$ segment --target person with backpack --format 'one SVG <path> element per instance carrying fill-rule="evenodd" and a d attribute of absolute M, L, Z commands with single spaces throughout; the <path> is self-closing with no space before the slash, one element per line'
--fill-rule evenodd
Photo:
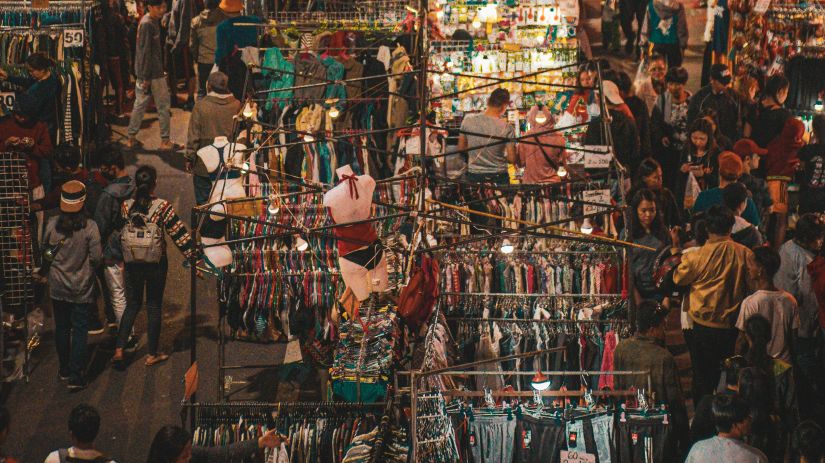
<path fill-rule="evenodd" d="M 67 448 L 61 448 L 50 453 L 43 463 L 78 463 L 83 462 L 106 463 L 116 463 L 112 459 L 107 457 L 95 448 L 94 442 L 98 435 L 101 421 L 98 411 L 92 406 L 85 404 L 80 404 L 73 408 L 69 416 L 68 424 L 72 445 Z"/>
<path fill-rule="evenodd" d="M 143 165 L 138 168 L 135 177 L 136 187 L 134 198 L 124 201 L 121 208 L 121 214 L 126 223 L 121 231 L 120 240 L 126 275 L 127 307 L 120 324 L 113 361 L 118 364 L 124 360 L 123 351 L 143 301 L 144 289 L 146 294 L 148 324 L 148 355 L 145 361 L 146 366 L 152 366 L 168 359 L 168 355 L 158 350 L 161 326 L 161 311 L 168 267 L 164 232 L 170 236 L 174 243 L 187 259 L 191 258 L 196 251 L 194 242 L 186 226 L 180 219 L 172 205 L 167 201 L 154 196 L 157 179 L 157 171 L 151 166 Z"/>
<path fill-rule="evenodd" d="M 96 155 L 100 168 L 100 172 L 109 182 L 102 192 L 95 208 L 93 217 L 99 229 L 103 253 L 103 262 L 96 272 L 104 296 L 106 317 L 110 329 L 117 329 L 121 321 L 126 308 L 125 281 L 123 260 L 120 248 L 120 236 L 119 231 L 123 224 L 121 213 L 122 203 L 134 194 L 135 188 L 133 179 L 126 172 L 123 152 L 116 145 L 105 145 L 98 150 Z M 99 324 L 96 308 L 90 319 L 90 325 Z"/>
<path fill-rule="evenodd" d="M 84 210 L 86 187 L 81 181 L 74 180 L 64 183 L 62 189 L 59 215 L 50 219 L 43 237 L 44 267 L 48 267 L 48 281 L 55 322 L 55 341 L 59 362 L 59 378 L 68 381 L 68 390 L 77 390 L 85 388 L 84 372 L 86 365 L 87 338 L 89 306 L 96 302 L 95 276 L 94 271 L 101 259 L 100 236 L 95 222 L 88 218 Z"/>

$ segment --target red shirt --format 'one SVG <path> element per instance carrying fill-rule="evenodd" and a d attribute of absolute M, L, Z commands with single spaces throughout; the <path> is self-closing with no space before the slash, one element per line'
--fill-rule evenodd
<path fill-rule="evenodd" d="M 27 166 L 29 182 L 29 188 L 33 189 L 41 185 L 39 174 L 38 160 L 50 158 L 53 148 L 47 126 L 42 122 L 36 122 L 26 126 L 21 125 L 15 120 L 14 116 L 9 116 L 0 120 L 0 151 L 6 152 L 14 150 L 6 147 L 6 139 L 13 137 L 21 138 L 26 137 L 34 139 L 34 146 L 27 153 Z"/>

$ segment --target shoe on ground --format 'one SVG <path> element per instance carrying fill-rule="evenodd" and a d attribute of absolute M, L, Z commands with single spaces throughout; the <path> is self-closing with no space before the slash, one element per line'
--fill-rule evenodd
<path fill-rule="evenodd" d="M 68 381 L 67 387 L 70 392 L 74 392 L 79 391 L 84 389 L 88 386 L 87 385 L 85 381 L 81 379 L 73 379 Z"/>
<path fill-rule="evenodd" d="M 150 367 L 164 362 L 169 359 L 169 355 L 162 353 L 158 353 L 155 355 L 147 355 L 145 362 L 145 366 Z"/>

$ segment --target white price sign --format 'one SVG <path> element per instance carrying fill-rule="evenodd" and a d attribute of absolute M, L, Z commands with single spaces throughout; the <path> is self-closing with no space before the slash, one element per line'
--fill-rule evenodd
<path fill-rule="evenodd" d="M 16 98 L 16 94 L 13 92 L 0 92 L 0 104 L 8 108 L 13 108 Z"/>
<path fill-rule="evenodd" d="M 584 204 L 583 211 L 584 215 L 594 214 L 602 211 L 606 208 L 611 206 L 610 190 L 606 189 L 602 189 L 598 190 L 592 190 L 584 191 L 583 194 L 582 200 L 589 203 L 603 204 L 603 207 L 592 204 Z"/>
<path fill-rule="evenodd" d="M 612 150 L 609 146 L 599 145 L 586 145 L 582 147 L 589 152 L 584 152 L 584 167 L 587 169 L 608 169 L 613 158 Z"/>
<path fill-rule="evenodd" d="M 561 463 L 596 463 L 595 455 L 583 452 L 571 451 L 564 450 L 560 452 Z"/>
<path fill-rule="evenodd" d="M 768 9 L 770 5 L 771 1 L 772 0 L 758 0 L 756 4 L 753 9 L 754 12 L 758 14 L 764 14 Z"/>
<path fill-rule="evenodd" d="M 84 45 L 85 31 L 82 29 L 65 29 L 63 32 L 63 44 L 64 48 L 82 47 Z"/>

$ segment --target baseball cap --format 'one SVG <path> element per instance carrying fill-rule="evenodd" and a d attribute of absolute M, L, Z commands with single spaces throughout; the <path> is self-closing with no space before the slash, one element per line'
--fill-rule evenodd
<path fill-rule="evenodd" d="M 76 180 L 72 180 L 65 183 L 61 188 L 60 209 L 62 212 L 75 213 L 83 209 L 86 197 L 86 186 L 81 182 Z"/>
<path fill-rule="evenodd" d="M 725 151 L 719 155 L 718 159 L 719 171 L 719 175 L 723 178 L 729 179 L 738 178 L 741 176 L 743 169 L 742 159 L 735 153 L 730 151 Z"/>
<path fill-rule="evenodd" d="M 741 139 L 734 144 L 732 150 L 734 152 L 743 160 L 747 157 L 753 156 L 755 154 L 761 156 L 767 155 L 767 150 L 758 146 L 753 140 L 745 138 L 747 139 Z"/>
<path fill-rule="evenodd" d="M 723 84 L 727 85 L 731 80 L 731 74 L 729 69 L 727 65 L 721 64 L 712 64 L 710 71 L 710 75 L 711 79 L 715 80 Z"/>
<path fill-rule="evenodd" d="M 606 98 L 610 103 L 617 105 L 624 104 L 624 101 L 621 96 L 620 92 L 618 88 L 614 82 L 605 80 L 602 83 L 603 90 Z"/>
<path fill-rule="evenodd" d="M 207 82 L 211 91 L 220 94 L 227 94 L 231 92 L 228 88 L 228 76 L 222 72 L 218 71 L 217 72 L 211 73 L 208 77 Z"/>

